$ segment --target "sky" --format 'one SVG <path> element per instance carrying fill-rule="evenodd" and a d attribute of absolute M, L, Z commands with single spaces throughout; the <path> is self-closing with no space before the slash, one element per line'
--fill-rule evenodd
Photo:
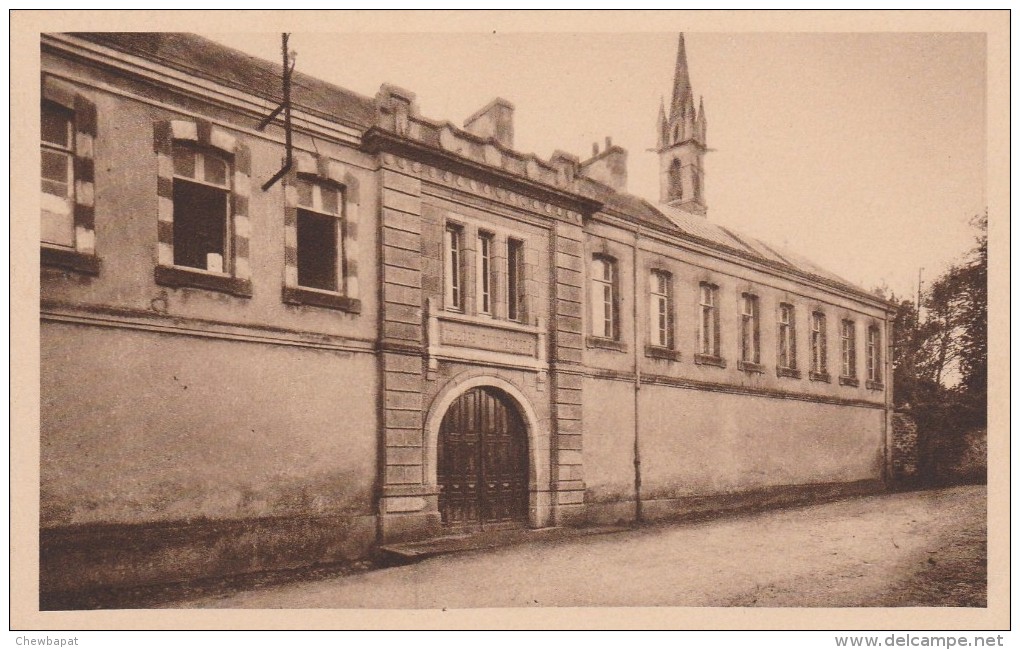
<path fill-rule="evenodd" d="M 798 252 L 865 289 L 885 286 L 901 297 L 913 297 L 922 266 L 925 285 L 968 251 L 975 235 L 968 220 L 986 208 L 986 40 L 982 33 L 685 33 L 694 96 L 704 98 L 710 151 L 704 160 L 708 220 Z M 371 97 L 385 81 L 415 92 L 422 115 L 458 124 L 497 95 L 514 103 L 515 148 L 547 159 L 557 149 L 585 158 L 608 137 L 628 151 L 628 191 L 654 202 L 658 201 L 658 160 L 654 148 L 659 101 L 671 95 L 677 33 L 292 33 L 298 70 Z M 279 33 L 203 35 L 261 58 L 279 61 Z"/>

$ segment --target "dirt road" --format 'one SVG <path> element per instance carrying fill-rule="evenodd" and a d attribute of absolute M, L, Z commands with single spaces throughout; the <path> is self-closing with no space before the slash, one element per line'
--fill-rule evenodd
<path fill-rule="evenodd" d="M 162 607 L 207 608 L 437 608 L 556 606 L 803 606 L 826 607 L 863 606 L 985 606 L 985 487 L 965 486 L 935 491 L 878 495 L 813 506 L 723 518 L 697 523 L 660 525 L 620 533 L 433 558 L 414 565 L 370 571 L 354 575 L 177 602 Z"/>

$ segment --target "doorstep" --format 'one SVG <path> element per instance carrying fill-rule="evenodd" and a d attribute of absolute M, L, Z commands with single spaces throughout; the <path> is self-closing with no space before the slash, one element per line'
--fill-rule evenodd
<path fill-rule="evenodd" d="M 513 528 L 446 535 L 422 541 L 382 545 L 376 548 L 382 557 L 396 563 L 407 563 L 441 555 L 497 548 L 529 543 L 556 541 L 594 535 L 609 534 L 629 531 L 634 529 L 617 526 L 603 526 L 584 528 L 550 527 L 537 529 L 523 528 Z"/>

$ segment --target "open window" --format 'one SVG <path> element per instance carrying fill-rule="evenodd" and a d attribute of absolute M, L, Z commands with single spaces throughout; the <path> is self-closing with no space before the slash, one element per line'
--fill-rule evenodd
<path fill-rule="evenodd" d="M 218 127 L 203 121 L 173 120 L 154 124 L 154 144 L 157 156 L 157 265 L 154 278 L 158 284 L 173 287 L 190 287 L 231 294 L 246 298 L 252 295 L 249 249 L 250 222 L 248 216 L 250 161 L 248 149 L 233 136 Z"/>
<path fill-rule="evenodd" d="M 230 162 L 224 157 L 212 152 L 199 150 L 178 142 L 173 148 L 173 265 L 222 274 L 230 274 L 232 261 L 230 246 L 231 221 L 229 208 L 230 184 Z"/>
<path fill-rule="evenodd" d="M 288 304 L 338 310 L 353 314 L 360 313 L 358 267 L 359 183 L 343 164 L 328 157 L 297 152 L 294 157 L 294 168 L 285 176 L 284 193 L 284 272 L 283 301 Z"/>
<path fill-rule="evenodd" d="M 297 265 L 299 286 L 337 293 L 343 285 L 342 276 L 342 222 L 341 218 L 342 192 L 338 187 L 298 178 L 296 186 L 298 200 L 297 223 Z"/>

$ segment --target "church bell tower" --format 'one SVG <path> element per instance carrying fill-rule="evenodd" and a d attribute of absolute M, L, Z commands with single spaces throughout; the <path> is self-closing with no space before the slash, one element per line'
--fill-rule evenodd
<path fill-rule="evenodd" d="M 681 32 L 679 39 L 672 96 L 668 116 L 665 107 L 660 104 L 657 147 L 660 160 L 660 202 L 703 216 L 707 211 L 704 195 L 704 176 L 703 160 L 706 150 L 706 132 L 707 126 L 703 102 L 695 109 L 688 69 L 684 38 Z"/>

